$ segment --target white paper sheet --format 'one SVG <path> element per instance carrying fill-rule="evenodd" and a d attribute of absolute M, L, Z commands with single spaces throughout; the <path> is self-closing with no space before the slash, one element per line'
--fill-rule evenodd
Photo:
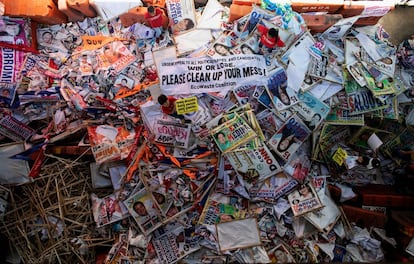
<path fill-rule="evenodd" d="M 179 35 L 174 37 L 175 41 L 177 45 L 177 50 L 179 55 L 196 50 L 203 47 L 205 45 L 212 39 L 212 35 L 210 30 L 208 29 L 195 29 L 188 32 Z"/>
<path fill-rule="evenodd" d="M 310 91 L 315 97 L 322 101 L 324 101 L 340 91 L 341 90 L 343 89 L 342 85 L 326 81 L 323 81 L 323 82 L 313 87 Z"/>
<path fill-rule="evenodd" d="M 107 125 L 102 125 L 97 127 L 96 132 L 97 133 L 107 138 L 112 141 L 114 141 L 118 133 L 118 130 L 114 127 Z"/>
<path fill-rule="evenodd" d="M 248 247 L 257 246 L 261 245 L 261 242 L 257 222 L 255 218 L 249 218 L 245 219 L 221 223 L 216 225 L 219 245 L 221 251 L 223 251 L 235 249 Z"/>
<path fill-rule="evenodd" d="M 107 21 L 124 13 L 128 12 L 129 9 L 140 6 L 143 6 L 143 3 L 139 0 L 115 0 L 117 1 L 111 0 L 89 0 L 89 2 L 96 10 L 101 17 L 106 21 Z"/>
<path fill-rule="evenodd" d="M 360 33 L 356 35 L 356 37 L 360 43 L 362 48 L 364 48 L 371 58 L 375 61 L 377 61 L 381 59 L 382 58 L 378 51 L 377 50 L 375 42 L 369 38 L 366 34 Z"/>
<path fill-rule="evenodd" d="M 289 63 L 288 67 L 287 68 L 286 73 L 288 77 L 288 87 L 292 89 L 296 92 L 299 92 L 299 90 L 305 78 L 306 73 L 308 68 L 308 65 L 310 60 L 309 55 L 308 57 L 304 59 L 304 61 L 300 64 Z"/>
<path fill-rule="evenodd" d="M 198 29 L 221 29 L 221 27 L 223 20 L 223 12 L 225 12 L 225 7 L 216 0 L 209 0 L 204 8 L 203 12 L 200 19 L 199 20 L 196 27 Z"/>
<path fill-rule="evenodd" d="M 379 137 L 374 133 L 368 138 L 367 142 L 371 149 L 375 151 L 380 147 L 383 143 Z"/>

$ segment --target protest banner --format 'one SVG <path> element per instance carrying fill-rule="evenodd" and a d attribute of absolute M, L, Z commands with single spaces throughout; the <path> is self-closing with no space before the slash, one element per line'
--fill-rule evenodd
<path fill-rule="evenodd" d="M 160 87 L 162 93 L 166 95 L 189 94 L 194 94 L 214 92 L 220 92 L 224 93 L 234 87 L 238 83 L 242 81 L 252 80 L 266 76 L 266 66 L 264 57 L 257 55 L 234 55 L 215 59 L 209 58 L 183 58 L 172 60 L 170 59 L 162 61 L 161 65 L 159 69 Z"/>

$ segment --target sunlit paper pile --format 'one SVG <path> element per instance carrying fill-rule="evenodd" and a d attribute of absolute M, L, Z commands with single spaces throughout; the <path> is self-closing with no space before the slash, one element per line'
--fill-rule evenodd
<path fill-rule="evenodd" d="M 10 204 L 11 198 L 3 198 L 5 226 L 2 230 L 9 236 L 21 234 L 14 229 L 28 227 L 27 221 L 35 221 L 35 225 L 59 226 L 60 222 L 84 225 L 76 236 L 43 228 L 23 232 L 29 238 L 39 231 L 36 252 L 26 258 L 59 256 L 61 248 L 56 245 L 53 252 L 42 253 L 48 240 L 66 238 L 65 242 L 82 262 L 94 256 L 88 248 L 110 243 L 111 248 L 104 257 L 108 263 L 144 261 L 151 263 L 237 261 L 244 263 L 381 261 L 384 257 L 380 244 L 368 231 L 350 223 L 339 205 L 330 195 L 327 185 L 335 185 L 342 190 L 341 202 L 355 197 L 346 185 L 391 184 L 394 178 L 384 172 L 405 166 L 413 143 L 413 128 L 397 121 L 408 115 L 407 124 L 412 124 L 412 42 L 406 41 L 397 48 L 388 41 L 388 36 L 381 26 L 353 28 L 356 17 L 343 19 L 321 34 L 311 36 L 301 16 L 287 5 L 264 1 L 261 6 L 254 6 L 249 14 L 231 23 L 227 22 L 228 9 L 217 1 L 209 0 L 203 11 L 195 11 L 193 1 L 165 1 L 170 25 L 157 40 L 151 27 L 137 23 L 125 28 L 117 17 L 88 18 L 81 22 L 50 26 L 40 25 L 36 30 L 39 53 L 27 53 L 31 38 L 21 32 L 14 36 L 0 37 L 2 43 L 25 45 L 26 50 L 2 46 L 2 56 L 0 133 L 7 144 L 0 146 L 5 158 L 13 157 L 12 162 L 2 163 L 1 184 L 24 184 L 29 198 L 36 194 L 30 192 L 32 181 L 45 181 L 43 169 L 50 161 L 49 147 L 70 143 L 87 149 L 79 158 L 90 164 L 91 179 L 83 177 L 75 183 L 64 178 L 63 185 L 77 186 L 86 179 L 92 184 L 81 189 L 81 198 L 90 202 L 88 223 L 64 215 L 73 211 L 61 207 L 76 205 L 69 200 L 58 201 L 59 207 L 44 208 L 20 221 L 17 214 L 28 205 Z M 259 44 L 263 27 L 278 28 L 280 45 L 270 51 Z M 157 99 L 161 94 L 176 97 L 176 116 L 163 113 Z M 14 237 L 19 252 L 25 252 L 24 237 Z M 71 172 L 73 164 L 60 159 L 62 171 Z M 2 18 L 4 23 L 12 21 L 22 27 L 29 21 Z M 49 182 L 58 188 L 60 182 Z M 81 209 L 79 217 L 86 217 Z"/>

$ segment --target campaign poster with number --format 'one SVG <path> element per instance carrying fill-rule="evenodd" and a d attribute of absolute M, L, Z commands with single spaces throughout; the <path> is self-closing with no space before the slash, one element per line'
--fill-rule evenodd
<path fill-rule="evenodd" d="M 272 97 L 272 100 L 278 111 L 283 110 L 290 107 L 295 104 L 299 102 L 299 101 L 294 90 L 288 87 L 288 81 L 286 71 L 282 66 L 278 68 L 273 70 L 268 74 L 267 81 L 267 87 Z"/>
<path fill-rule="evenodd" d="M 298 116 L 293 115 L 286 121 L 276 133 L 272 136 L 268 142 L 269 146 L 274 150 L 277 155 L 281 157 L 284 161 L 288 161 L 291 157 L 298 149 L 307 138 L 311 132 L 308 127 L 304 124 Z"/>

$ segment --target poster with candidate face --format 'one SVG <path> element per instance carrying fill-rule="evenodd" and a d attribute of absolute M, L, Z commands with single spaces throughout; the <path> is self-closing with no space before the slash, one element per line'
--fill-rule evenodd
<path fill-rule="evenodd" d="M 267 144 L 275 151 L 275 153 L 279 156 L 285 161 L 290 160 L 292 154 L 296 152 L 298 149 L 311 133 L 309 129 L 301 120 L 297 115 L 293 115 L 288 119 L 270 139 Z"/>
<path fill-rule="evenodd" d="M 294 90 L 288 87 L 288 81 L 286 72 L 283 67 L 279 67 L 269 72 L 267 79 L 267 86 L 268 90 L 272 97 L 273 103 L 278 111 L 286 109 L 299 102 L 296 94 Z"/>
<path fill-rule="evenodd" d="M 131 196 L 123 202 L 143 233 L 147 235 L 156 229 L 160 226 L 162 221 L 161 218 L 161 214 L 159 209 L 152 198 L 149 192 L 144 189 Z"/>
<path fill-rule="evenodd" d="M 171 25 L 171 29 L 174 35 L 177 35 L 195 28 L 196 24 L 195 10 L 193 1 L 183 0 L 166 0 L 166 6 L 167 10 L 169 19 L 169 25 Z"/>

